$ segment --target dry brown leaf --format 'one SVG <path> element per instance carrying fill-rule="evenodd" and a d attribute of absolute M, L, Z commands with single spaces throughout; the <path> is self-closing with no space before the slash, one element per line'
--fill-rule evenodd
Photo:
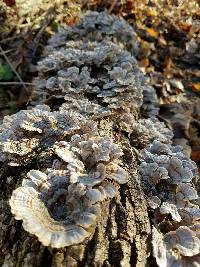
<path fill-rule="evenodd" d="M 142 67 L 148 67 L 149 65 L 149 59 L 147 58 L 145 58 L 139 61 L 139 66 Z"/>
<path fill-rule="evenodd" d="M 193 90 L 196 92 L 200 93 L 200 83 L 192 83 L 191 85 Z"/>
<path fill-rule="evenodd" d="M 7 6 L 11 6 L 15 5 L 15 0 L 3 0 L 3 1 Z"/>
<path fill-rule="evenodd" d="M 157 16 L 157 14 L 156 10 L 152 9 L 151 9 L 147 10 L 147 11 L 146 15 L 150 17 Z"/>
<path fill-rule="evenodd" d="M 154 38 L 158 38 L 159 34 L 159 33 L 152 28 L 150 28 L 146 27 L 146 30 L 149 35 Z"/>
<path fill-rule="evenodd" d="M 192 160 L 196 162 L 200 161 L 200 151 L 192 151 L 191 158 Z"/>

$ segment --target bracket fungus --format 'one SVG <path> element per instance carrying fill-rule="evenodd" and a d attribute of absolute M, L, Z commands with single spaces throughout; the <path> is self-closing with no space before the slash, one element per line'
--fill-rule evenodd
<path fill-rule="evenodd" d="M 158 266 L 167 267 L 181 266 L 186 267 L 190 267 L 199 266 L 200 252 L 200 240 L 195 232 L 190 230 L 187 226 L 180 226 L 177 230 L 171 231 L 164 235 L 158 231 L 155 227 L 153 227 L 152 236 L 153 254 L 156 259 Z"/>
<path fill-rule="evenodd" d="M 142 92 L 145 80 L 138 67 L 135 58 L 128 52 L 121 49 L 116 45 L 110 42 L 101 42 L 103 43 L 91 42 L 73 41 L 67 43 L 65 46 L 58 49 L 53 49 L 53 47 L 47 48 L 44 59 L 38 62 L 39 77 L 35 81 L 36 87 L 34 91 L 33 101 L 35 97 L 36 103 L 44 102 L 52 95 L 59 98 L 70 97 L 88 98 L 93 100 L 95 104 L 100 104 L 111 109 L 125 109 L 133 107 L 140 107 L 142 104 Z M 126 106 L 123 105 L 126 101 Z"/>
<path fill-rule="evenodd" d="M 52 144 L 68 135 L 75 133 L 85 121 L 83 116 L 73 111 L 59 111 L 51 112 L 49 107 L 45 105 L 39 105 L 31 110 L 23 110 L 13 115 L 4 117 L 3 122 L 1 126 L 0 133 L 0 145 L 1 155 L 0 160 L 3 161 L 8 160 L 10 163 L 10 165 L 20 165 L 24 163 L 29 161 L 35 154 L 38 150 L 47 149 L 52 146 Z"/>
<path fill-rule="evenodd" d="M 196 257 L 200 254 L 200 238 L 198 223 L 200 219 L 200 205 L 194 202 L 198 200 L 198 195 L 193 183 L 197 177 L 198 173 L 196 164 L 183 153 L 183 149 L 179 146 L 173 146 L 169 144 L 164 144 L 158 141 L 154 141 L 154 142 L 141 151 L 140 157 L 141 163 L 139 169 L 145 192 L 147 193 L 150 208 L 155 210 L 153 220 L 155 227 L 153 231 L 153 237 L 152 241 L 155 257 L 159 266 L 195 266 Z"/>
<path fill-rule="evenodd" d="M 116 126 L 128 132 L 129 132 L 126 116 L 129 116 L 128 121 L 135 121 L 134 113 L 142 106 L 142 93 L 145 86 L 145 79 L 138 67 L 136 59 L 128 52 L 123 50 L 113 43 L 106 41 L 100 43 L 96 42 L 70 41 L 63 47 L 55 49 L 51 46 L 47 47 L 46 52 L 43 59 L 38 62 L 38 67 L 39 75 L 35 80 L 35 89 L 33 90 L 32 105 L 48 103 L 53 106 L 54 99 L 59 99 L 62 104 L 61 109 L 73 110 L 80 113 L 83 117 L 95 119 L 110 116 L 114 116 Z"/>
<path fill-rule="evenodd" d="M 96 191 L 92 189 L 88 189 L 82 184 L 70 184 L 66 176 L 52 175 L 41 172 L 39 171 L 33 170 L 28 173 L 28 179 L 23 180 L 22 187 L 18 188 L 14 191 L 10 200 L 10 204 L 12 213 L 15 214 L 15 218 L 19 220 L 23 219 L 23 226 L 26 231 L 37 236 L 40 241 L 43 245 L 58 248 L 68 246 L 82 242 L 85 238 L 89 236 L 90 232 L 89 228 L 93 225 L 96 220 L 96 217 L 99 211 L 97 203 L 98 199 L 98 195 L 96 198 Z M 95 196 L 93 200 L 93 195 Z"/>
<path fill-rule="evenodd" d="M 55 47 L 64 45 L 67 41 L 72 40 L 87 40 L 100 42 L 104 40 L 112 41 L 118 45 L 125 50 L 129 51 L 135 55 L 138 53 L 139 49 L 137 40 L 137 36 L 130 25 L 122 18 L 120 18 L 112 14 L 110 14 L 106 11 L 102 12 L 88 11 L 83 17 L 76 25 L 72 26 L 63 25 L 55 35 L 49 39 L 49 44 Z"/>
<path fill-rule="evenodd" d="M 89 12 L 79 23 L 71 27 L 67 26 L 61 27 L 58 33 L 53 36 L 44 50 L 43 57 L 38 63 L 38 77 L 34 79 L 35 84 L 31 105 L 36 106 L 29 110 L 23 110 L 11 116 L 6 116 L 0 128 L 0 161 L 4 161 L 11 165 L 22 165 L 37 156 L 48 151 L 48 163 L 39 162 L 36 169 L 30 170 L 24 179 L 24 173 L 19 177 L 23 177 L 22 185 L 13 191 L 10 201 L 11 211 L 17 220 L 22 220 L 24 229 L 38 238 L 43 245 L 58 248 L 84 243 L 92 236 L 98 223 L 104 203 L 118 194 L 120 185 L 126 183 L 128 174 L 124 167 L 130 160 L 121 161 L 122 151 L 106 134 L 101 128 L 108 116 L 110 131 L 119 127 L 120 131 L 114 134 L 124 148 L 124 143 L 130 145 L 130 150 L 135 147 L 143 148 L 138 154 L 139 163 L 139 174 L 150 210 L 153 225 L 152 236 L 153 253 L 159 267 L 190 266 L 195 266 L 200 253 L 200 203 L 197 191 L 193 183 L 197 177 L 197 166 L 184 153 L 182 147 L 171 145 L 173 134 L 167 127 L 156 118 L 158 111 L 158 100 L 154 89 L 146 84 L 146 79 L 140 70 L 134 56 L 137 52 L 136 36 L 129 25 L 122 19 L 104 12 Z M 133 249 L 129 243 L 131 254 Z M 138 119 L 141 113 L 142 118 Z M 128 224 L 132 223 L 131 218 Z"/>
<path fill-rule="evenodd" d="M 122 152 L 108 137 L 91 136 L 87 134 L 71 136 L 71 142 L 62 141 L 56 142 L 52 148 L 55 154 L 59 158 L 53 162 L 52 168 L 47 168 L 46 172 L 37 170 L 32 170 L 27 174 L 27 178 L 23 179 L 22 186 L 14 190 L 10 202 L 11 210 L 17 220 L 23 220 L 23 226 L 26 231 L 37 236 L 40 241 L 43 245 L 58 248 L 74 245 L 84 242 L 92 233 L 96 226 L 97 218 L 100 214 L 101 210 L 101 202 L 109 198 L 113 198 L 118 191 L 118 184 L 126 183 L 127 175 L 126 171 L 117 164 Z"/>
<path fill-rule="evenodd" d="M 154 117 L 158 115 L 159 111 L 159 107 L 158 100 L 155 89 L 152 86 L 146 85 L 143 90 L 143 103 L 141 108 L 142 116 L 145 118 Z"/>
<path fill-rule="evenodd" d="M 111 15 L 107 12 L 88 12 L 80 22 L 72 27 L 64 26 L 50 39 L 43 54 L 43 59 L 38 62 L 38 76 L 35 80 L 35 84 L 32 97 L 32 105 L 48 103 L 49 105 L 53 105 L 55 99 L 62 99 L 64 108 L 78 111 L 85 116 L 95 119 L 113 115 L 116 119 L 116 126 L 122 130 L 129 132 L 132 130 L 129 124 L 135 121 L 134 112 L 142 107 L 142 112 L 146 118 L 151 117 L 158 114 L 158 102 L 155 91 L 151 86 L 147 85 L 146 79 L 139 68 L 135 56 L 135 49 L 129 49 L 137 46 L 136 35 L 130 26 L 124 20 Z"/>
<path fill-rule="evenodd" d="M 130 131 L 132 133 L 130 137 L 133 145 L 140 144 L 143 148 L 154 141 L 155 140 L 159 141 L 163 143 L 171 143 L 171 138 L 172 140 L 173 135 L 172 131 L 166 127 L 164 123 L 159 121 L 156 117 L 150 117 L 152 118 L 145 119 L 141 119 L 136 123 L 131 122 L 131 125 L 129 125 Z"/>
<path fill-rule="evenodd" d="M 78 99 L 75 97 L 65 96 L 65 101 L 60 108 L 61 112 L 63 109 L 64 111 L 69 110 L 73 110 L 85 117 L 87 117 L 95 120 L 95 119 L 104 117 L 109 116 L 113 113 L 109 110 L 109 109 L 98 104 L 90 101 L 86 98 Z"/>
<path fill-rule="evenodd" d="M 174 204 L 178 207 L 186 206 L 187 201 L 197 199 L 198 196 L 196 191 L 193 187 L 192 181 L 196 180 L 198 172 L 196 164 L 191 160 L 182 152 L 182 148 L 179 146 L 174 146 L 167 144 L 163 144 L 158 141 L 154 141 L 154 142 L 141 151 L 140 158 L 141 163 L 139 168 L 144 187 L 147 191 L 147 193 L 153 192 L 163 201 L 168 201 Z M 167 208 L 166 204 L 164 208 Z M 162 213 L 164 210 L 162 208 Z"/>

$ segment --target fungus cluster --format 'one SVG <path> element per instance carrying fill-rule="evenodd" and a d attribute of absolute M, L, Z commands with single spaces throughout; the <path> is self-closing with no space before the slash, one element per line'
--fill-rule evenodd
<path fill-rule="evenodd" d="M 60 110 L 67 111 L 73 110 L 78 113 L 85 117 L 90 118 L 95 120 L 96 119 L 108 116 L 110 116 L 112 113 L 109 109 L 100 105 L 90 101 L 86 98 L 80 99 L 76 97 L 65 96 L 65 102 L 60 108 Z"/>
<path fill-rule="evenodd" d="M 80 22 L 74 26 L 63 26 L 59 30 L 48 42 L 43 55 L 43 59 L 38 62 L 38 76 L 34 81 L 35 85 L 32 97 L 32 105 L 41 104 L 48 104 L 53 107 L 57 99 L 60 103 L 64 102 L 65 106 L 75 110 L 79 109 L 84 116 L 90 117 L 94 115 L 94 118 L 113 115 L 121 129 L 129 132 L 130 128 L 126 124 L 128 114 L 128 121 L 134 121 L 134 111 L 142 106 L 142 112 L 147 117 L 151 117 L 158 113 L 157 100 L 155 91 L 151 86 L 147 86 L 145 77 L 140 70 L 135 58 L 137 42 L 135 35 L 130 26 L 122 19 L 120 19 L 106 12 L 88 12 Z"/>
<path fill-rule="evenodd" d="M 38 64 L 38 78 L 36 78 L 32 104 L 34 108 L 4 118 L 0 135 L 0 145 L 2 153 L 2 160 L 13 166 L 22 165 L 30 161 L 42 153 L 48 153 L 48 164 L 42 164 L 40 170 L 31 170 L 22 182 L 22 186 L 14 191 L 10 200 L 11 210 L 16 219 L 23 220 L 24 229 L 37 236 L 44 245 L 59 248 L 84 242 L 92 233 L 96 226 L 96 222 L 101 210 L 101 202 L 117 195 L 119 184 L 126 183 L 127 173 L 120 165 L 120 158 L 122 151 L 107 137 L 99 137 L 95 122 L 90 119 L 96 119 L 118 113 L 118 118 L 127 116 L 134 120 L 131 112 L 142 105 L 142 95 L 145 79 L 138 67 L 136 59 L 128 52 L 122 49 L 128 38 L 131 43 L 135 45 L 134 34 L 128 24 L 107 13 L 92 13 L 83 20 L 85 30 L 78 36 L 75 28 L 61 29 L 59 33 L 52 37 L 44 52 L 43 58 Z M 98 25 L 100 39 L 89 38 L 91 19 L 98 18 L 95 25 Z M 117 34 L 119 40 L 118 44 L 113 43 Z M 54 105 L 55 100 L 59 102 L 58 107 Z M 49 106 L 43 104 L 49 104 L 54 111 L 50 111 Z M 100 17 L 107 17 L 107 22 Z M 118 34 L 121 27 L 123 34 Z M 49 161 L 54 161 L 50 168 Z M 76 27 L 82 29 L 81 23 Z M 113 31 L 109 32 L 112 27 Z"/>
<path fill-rule="evenodd" d="M 194 257 L 194 262 L 200 251 L 200 233 L 199 229 L 200 213 L 199 200 L 197 192 L 194 187 L 193 183 L 197 178 L 198 174 L 197 165 L 183 153 L 183 149 L 179 146 L 173 146 L 168 144 L 164 144 L 156 140 L 140 152 L 140 158 L 141 163 L 139 169 L 145 191 L 146 192 L 150 209 L 154 210 L 154 220 L 153 241 L 154 255 L 159 266 L 191 266 L 189 264 L 193 264 L 193 258 L 188 259 L 187 257 Z"/>
<path fill-rule="evenodd" d="M 13 166 L 22 165 L 32 160 L 39 154 L 48 152 L 49 159 L 48 164 L 39 164 L 37 169 L 30 170 L 22 182 L 21 186 L 14 191 L 10 200 L 11 209 L 16 219 L 23 220 L 24 229 L 37 236 L 43 245 L 58 248 L 81 243 L 90 238 L 97 224 L 98 218 L 101 213 L 102 202 L 115 196 L 118 192 L 119 185 L 127 182 L 127 173 L 124 169 L 120 160 L 122 150 L 107 137 L 103 137 L 98 134 L 98 126 L 95 121 L 99 122 L 102 117 L 108 117 L 113 122 L 117 121 L 119 128 L 126 131 L 129 135 L 123 133 L 132 146 L 144 149 L 139 152 L 140 164 L 139 168 L 140 176 L 148 202 L 149 208 L 153 218 L 152 242 L 154 255 L 159 266 L 189 266 L 198 260 L 200 249 L 199 233 L 200 205 L 198 195 L 193 183 L 197 176 L 197 167 L 183 152 L 181 146 L 171 146 L 172 132 L 156 118 L 158 111 L 156 92 L 152 87 L 146 85 L 146 81 L 139 69 L 135 57 L 137 46 L 135 35 L 130 27 L 125 21 L 107 13 L 89 12 L 78 25 L 63 27 L 49 41 L 48 45 L 45 49 L 42 60 L 38 64 L 38 76 L 35 80 L 35 86 L 31 104 L 36 107 L 29 110 L 21 111 L 14 115 L 5 117 L 0 130 L 0 142 L 1 160 Z M 136 120 L 139 108 L 143 118 Z"/>
<path fill-rule="evenodd" d="M 163 105 L 162 109 L 160 113 L 161 117 L 170 125 L 174 132 L 174 143 L 182 145 L 185 149 L 186 153 L 190 156 L 191 155 L 193 159 L 197 162 L 199 158 L 200 144 L 199 130 L 200 122 L 199 124 L 200 118 L 200 98 L 193 96 L 188 97 L 190 98 L 182 97 L 180 103 L 172 103 Z"/>
<path fill-rule="evenodd" d="M 132 55 L 136 55 L 139 51 L 138 43 L 137 40 L 137 36 L 130 25 L 122 18 L 120 18 L 105 11 L 103 12 L 94 12 L 88 11 L 79 22 L 75 25 L 70 27 L 71 26 L 64 25 L 59 29 L 58 34 L 54 35 L 49 41 L 49 44 L 55 47 L 63 46 L 67 41 L 72 40 L 80 40 L 80 39 L 88 41 L 88 40 L 93 41 L 101 42 L 104 40 L 111 41 L 119 46 L 125 50 L 130 51 Z"/>
<path fill-rule="evenodd" d="M 31 170 L 22 182 L 22 186 L 14 190 L 10 202 L 11 210 L 17 220 L 23 220 L 23 226 L 25 230 L 37 236 L 40 241 L 43 245 L 58 248 L 72 245 L 80 243 L 90 236 L 96 226 L 97 219 L 101 212 L 100 203 L 105 200 L 114 197 L 118 191 L 118 185 L 126 183 L 127 177 L 127 173 L 123 168 L 119 166 L 119 158 L 123 153 L 108 137 L 101 137 L 87 133 L 80 135 L 72 135 L 70 142 L 60 141 L 55 143 L 52 148 L 54 156 L 52 167 L 45 170 Z"/>
<path fill-rule="evenodd" d="M 159 141 L 163 143 L 167 143 L 171 144 L 171 140 L 173 136 L 173 134 L 171 130 L 166 127 L 164 123 L 159 121 L 156 117 L 150 117 L 152 118 L 145 119 L 141 119 L 136 123 L 132 123 L 132 125 L 129 125 L 130 131 L 132 133 L 130 137 L 132 143 L 136 146 L 138 145 L 136 144 L 140 144 L 140 147 L 144 148 L 155 140 Z"/>
<path fill-rule="evenodd" d="M 142 116 L 146 118 L 153 117 L 154 117 L 159 114 L 158 99 L 155 90 L 152 86 L 146 85 L 143 90 L 143 103 L 141 109 Z"/>
<path fill-rule="evenodd" d="M 121 49 L 116 45 L 110 42 L 104 42 L 100 43 L 94 42 L 70 41 L 64 47 L 55 49 L 49 48 L 46 52 L 45 58 L 38 63 L 38 68 L 40 77 L 35 80 L 37 89 L 35 91 L 37 103 L 48 101 L 48 98 L 54 96 L 57 98 L 71 97 L 88 99 L 95 104 L 99 104 L 112 110 L 118 109 L 124 109 L 138 107 L 142 106 L 142 92 L 144 84 L 144 79 L 137 66 L 135 58 L 130 55 L 130 53 Z"/>
<path fill-rule="evenodd" d="M 0 148 L 1 154 L 0 161 L 8 161 L 10 165 L 20 165 L 34 157 L 37 152 L 50 147 L 57 141 L 68 135 L 75 133 L 80 127 L 80 126 L 85 120 L 80 114 L 73 111 L 66 111 L 64 110 L 51 112 L 49 107 L 46 105 L 39 105 L 34 108 L 30 110 L 23 110 L 13 115 L 4 117 L 3 122 L 0 129 Z"/>

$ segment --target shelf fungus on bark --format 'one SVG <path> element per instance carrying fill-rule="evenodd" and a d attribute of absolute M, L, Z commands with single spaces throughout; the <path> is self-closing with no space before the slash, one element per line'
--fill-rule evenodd
<path fill-rule="evenodd" d="M 64 141 L 56 142 L 52 148 L 54 152 L 54 156 L 59 158 L 53 160 L 52 168 L 47 168 L 46 171 L 32 170 L 28 173 L 27 178 L 23 179 L 22 186 L 13 191 L 10 201 L 11 210 L 17 220 L 23 220 L 23 226 L 25 230 L 32 234 L 36 235 L 43 245 L 58 248 L 81 243 L 91 236 L 96 226 L 97 219 L 101 212 L 101 202 L 107 199 L 112 198 L 117 194 L 119 185 L 120 184 L 126 183 L 127 175 L 126 171 L 119 165 L 119 158 L 123 152 L 108 138 L 83 133 L 82 135 L 74 135 L 69 142 Z"/>
<path fill-rule="evenodd" d="M 110 109 L 123 109 L 139 107 L 142 105 L 142 93 L 145 79 L 138 67 L 136 59 L 128 52 L 119 48 L 118 46 L 113 43 L 107 41 L 100 43 L 96 42 L 70 41 L 63 47 L 55 49 L 52 47 L 47 47 L 43 60 L 39 61 L 38 64 L 39 77 L 35 81 L 35 89 L 33 92 L 33 103 L 43 103 L 53 96 L 57 98 L 72 97 L 84 98 L 88 99 L 95 104 L 99 104 Z"/>
<path fill-rule="evenodd" d="M 126 123 L 130 125 L 125 128 L 129 128 L 131 133 L 130 137 L 132 144 L 132 145 L 137 146 L 141 146 L 139 147 L 144 148 L 155 140 L 159 141 L 163 143 L 169 143 L 169 145 L 172 141 L 171 140 L 173 136 L 173 134 L 171 130 L 166 127 L 164 123 L 159 121 L 156 117 L 150 117 L 152 118 L 145 119 L 141 119 L 136 123 L 135 121 L 134 123 L 129 121 Z"/>
<path fill-rule="evenodd" d="M 163 203 L 161 207 L 161 213 L 168 213 L 172 215 L 172 218 L 179 218 L 176 212 L 183 213 L 183 210 L 187 209 L 187 214 L 190 210 L 192 215 L 192 210 L 198 206 L 191 203 L 198 198 L 197 192 L 193 186 L 193 182 L 198 176 L 197 167 L 195 163 L 182 153 L 182 150 L 180 146 L 174 146 L 167 144 L 163 144 L 159 141 L 155 141 L 150 145 L 141 151 L 140 157 L 141 163 L 139 168 L 144 188 L 150 198 L 153 196 L 157 196 Z"/>
<path fill-rule="evenodd" d="M 122 154 L 122 152 L 117 145 L 113 144 L 109 138 L 105 137 L 97 137 L 99 136 L 89 137 L 86 135 L 81 136 L 79 135 L 73 135 L 70 143 L 64 142 L 59 142 L 55 144 L 54 148 L 57 155 L 67 164 L 67 168 L 69 171 L 70 178 L 70 182 L 74 183 L 79 182 L 85 185 L 90 186 L 96 186 L 100 185 L 104 183 L 111 188 L 117 192 L 114 185 L 116 183 L 121 184 L 126 183 L 127 179 L 127 174 L 125 170 L 118 165 L 118 160 Z"/>
<path fill-rule="evenodd" d="M 101 43 L 107 41 L 109 41 L 118 46 L 118 47 L 131 53 L 132 57 L 134 57 L 138 54 L 139 50 L 139 44 L 137 40 L 137 36 L 132 27 L 123 19 L 110 14 L 107 12 L 90 12 L 85 13 L 80 22 L 71 27 L 65 25 L 61 26 L 56 34 L 50 38 L 48 42 L 50 47 L 51 47 L 51 51 L 59 47 L 67 47 L 70 41 L 78 41 L 82 40 L 84 43 L 89 41 L 94 42 Z M 138 72 L 137 76 L 140 76 L 141 81 L 143 84 L 143 102 L 141 110 L 144 117 L 152 117 L 157 115 L 159 110 L 158 105 L 158 101 L 156 93 L 153 87 L 149 85 L 145 82 L 146 78 L 142 74 Z M 54 77 L 48 81 L 52 84 L 58 83 Z M 134 67 L 139 69 L 138 64 Z"/>
<path fill-rule="evenodd" d="M 70 184 L 66 176 L 61 176 L 47 175 L 44 173 L 36 170 L 32 170 L 28 174 L 29 179 L 24 180 L 21 187 L 17 188 L 13 193 L 10 202 L 11 210 L 17 220 L 23 220 L 23 226 L 26 231 L 37 236 L 40 241 L 43 245 L 58 248 L 80 243 L 90 236 L 92 227 L 96 223 L 96 218 L 99 212 L 99 207 L 97 203 L 101 194 L 94 189 L 89 189 L 82 184 Z"/>
<path fill-rule="evenodd" d="M 38 150 L 47 149 L 53 145 L 56 141 L 63 138 L 68 135 L 75 133 L 80 129 L 80 127 L 85 121 L 84 117 L 77 113 L 73 111 L 59 111 L 51 112 L 49 107 L 45 105 L 39 105 L 31 110 L 23 110 L 13 115 L 4 117 L 3 122 L 1 126 L 0 133 L 0 145 L 1 155 L 0 160 L 3 161 L 8 160 L 10 165 L 20 165 L 28 161 L 33 158 L 35 154 Z"/>
<path fill-rule="evenodd" d="M 55 47 L 64 45 L 67 41 L 72 40 L 81 40 L 79 39 L 85 40 L 96 41 L 100 42 L 106 40 L 111 41 L 118 44 L 119 46 L 135 55 L 139 52 L 139 44 L 137 40 L 137 36 L 130 25 L 122 18 L 116 16 L 105 11 L 103 12 L 88 11 L 79 22 L 75 25 L 70 27 L 65 24 L 60 27 L 58 33 L 49 39 L 49 44 Z"/>
<path fill-rule="evenodd" d="M 195 263 L 200 254 L 200 230 L 199 226 L 200 214 L 200 206 L 198 202 L 198 195 L 193 183 L 198 177 L 197 165 L 183 153 L 183 149 L 179 146 L 173 146 L 169 144 L 164 144 L 158 141 L 154 141 L 154 142 L 141 151 L 140 157 L 141 163 L 139 169 L 144 189 L 147 195 L 148 203 L 151 210 L 154 210 L 153 224 L 154 224 L 152 243 L 155 257 L 159 266 L 196 266 Z"/>
<path fill-rule="evenodd" d="M 126 47 L 137 43 L 135 33 L 128 24 L 121 19 L 109 14 L 106 12 L 88 12 L 81 22 L 71 27 L 60 27 L 59 32 L 49 39 L 49 44 L 45 49 L 42 60 L 38 62 L 38 77 L 34 80 L 35 84 L 32 97 L 32 105 L 41 104 L 48 104 L 54 107 L 59 99 L 59 103 L 65 102 L 62 108 L 75 110 L 80 112 L 84 116 L 96 119 L 112 115 L 115 117 L 115 127 L 127 132 L 131 131 L 130 124 L 134 123 L 136 110 L 141 109 L 145 117 L 152 117 L 158 114 L 158 102 L 155 91 L 151 86 L 147 85 L 146 79 L 140 70 L 132 50 L 127 51 Z"/>
<path fill-rule="evenodd" d="M 110 116 L 112 113 L 109 109 L 100 105 L 96 103 L 94 103 L 85 98 L 81 99 L 76 97 L 65 96 L 65 102 L 60 108 L 61 111 L 66 111 L 73 110 L 80 113 L 80 114 L 84 116 L 92 119 L 96 119 L 108 116 Z"/>
<path fill-rule="evenodd" d="M 149 118 L 157 116 L 159 112 L 159 104 L 157 95 L 155 90 L 152 86 L 146 85 L 143 90 L 143 103 L 141 109 L 142 116 L 145 118 Z"/>
<path fill-rule="evenodd" d="M 153 254 L 157 261 L 158 266 L 163 267 L 173 267 L 177 266 L 190 267 L 199 266 L 200 254 L 200 241 L 196 232 L 192 231 L 186 226 L 181 226 L 176 230 L 170 232 L 164 235 L 161 233 L 153 226 L 152 236 Z"/>

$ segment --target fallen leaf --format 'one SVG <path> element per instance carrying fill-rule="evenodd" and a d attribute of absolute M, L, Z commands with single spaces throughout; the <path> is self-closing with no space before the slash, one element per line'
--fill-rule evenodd
<path fill-rule="evenodd" d="M 155 16 L 157 15 L 157 14 L 156 10 L 152 9 L 148 9 L 150 10 L 147 10 L 147 16 L 152 16 L 150 17 Z"/>
<path fill-rule="evenodd" d="M 150 28 L 146 27 L 146 30 L 151 37 L 158 38 L 159 34 L 159 33 L 152 28 Z"/>
<path fill-rule="evenodd" d="M 149 59 L 147 58 L 145 58 L 139 61 L 139 66 L 142 67 L 148 67 L 149 65 Z"/>
<path fill-rule="evenodd" d="M 3 0 L 3 1 L 7 6 L 11 6 L 15 5 L 15 0 Z"/>
<path fill-rule="evenodd" d="M 163 35 L 161 35 L 160 37 L 159 35 L 158 42 L 161 47 L 163 47 L 167 45 L 167 44 L 166 40 L 165 40 Z"/>
<path fill-rule="evenodd" d="M 192 83 L 191 85 L 193 90 L 197 92 L 200 92 L 200 83 Z"/>
<path fill-rule="evenodd" d="M 66 16 L 64 19 L 63 17 L 63 21 L 69 26 L 71 26 L 75 25 L 75 24 L 77 20 L 77 18 L 75 17 L 67 18 Z"/>
<path fill-rule="evenodd" d="M 192 160 L 196 162 L 200 161 L 200 151 L 192 151 L 191 158 Z"/>
<path fill-rule="evenodd" d="M 147 67 L 146 71 L 147 73 L 151 73 L 155 71 L 154 66 L 150 65 L 152 66 Z"/>
<path fill-rule="evenodd" d="M 183 84 L 180 80 L 174 79 L 170 79 L 169 81 L 172 86 L 178 89 L 180 89 L 180 91 L 184 92 L 184 88 Z"/>

